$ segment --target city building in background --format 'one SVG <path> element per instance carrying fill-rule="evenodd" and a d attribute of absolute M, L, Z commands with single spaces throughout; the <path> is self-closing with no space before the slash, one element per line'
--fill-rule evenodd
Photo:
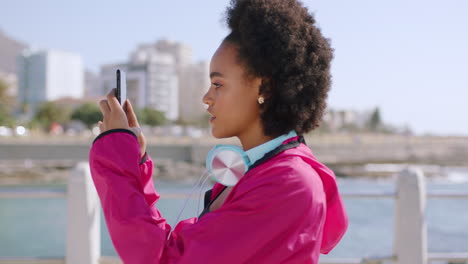
<path fill-rule="evenodd" d="M 35 113 L 39 105 L 46 101 L 71 109 L 75 109 L 87 102 L 96 103 L 116 86 L 115 70 L 119 68 L 127 72 L 127 94 L 135 108 L 151 108 L 164 112 L 166 118 L 177 125 L 207 125 L 207 117 L 206 108 L 201 99 L 210 86 L 209 71 L 209 61 L 193 62 L 192 47 L 183 43 L 162 39 L 149 43 L 143 43 L 130 52 L 127 60 L 120 63 L 103 65 L 97 73 L 85 69 L 80 55 L 56 50 L 41 50 L 33 49 L 28 45 L 10 37 L 0 29 L 0 79 L 6 86 L 7 112 L 13 114 L 16 121 L 29 121 Z M 412 134 L 409 125 L 396 125 L 388 124 L 383 120 L 378 108 L 360 111 L 332 109 L 327 110 L 320 128 L 322 132 L 378 132 Z"/>
<path fill-rule="evenodd" d="M 362 111 L 362 112 L 350 110 L 342 110 L 328 109 L 326 113 L 324 114 L 323 118 L 323 122 L 327 125 L 330 132 L 336 132 L 344 130 L 355 130 L 364 129 L 371 116 L 372 112 L 370 111 Z"/>
<path fill-rule="evenodd" d="M 73 53 L 55 50 L 41 50 L 37 51 L 27 50 L 21 53 L 17 58 L 18 95 L 17 98 L 18 103 L 23 109 L 26 108 L 26 114 L 32 115 L 35 110 L 41 103 L 54 100 L 65 97 L 78 98 L 82 98 L 84 94 L 84 68 L 81 56 Z"/>
<path fill-rule="evenodd" d="M 203 61 L 196 64 L 188 65 L 181 74 L 180 89 L 181 90 L 180 97 L 180 121 L 187 123 L 200 122 L 207 113 L 206 108 L 202 101 L 202 98 L 210 86 L 209 71 L 209 62 Z"/>
<path fill-rule="evenodd" d="M 111 89 L 116 88 L 116 70 L 118 69 L 122 70 L 126 72 L 127 88 L 127 97 L 132 103 L 135 108 L 141 108 L 148 107 L 148 102 L 147 97 L 148 91 L 147 80 L 148 74 L 146 65 L 133 65 L 130 63 L 124 63 L 122 64 L 110 64 L 101 66 L 99 77 L 99 87 L 98 91 L 95 95 L 103 97 L 108 93 Z"/>
<path fill-rule="evenodd" d="M 177 69 L 180 69 L 191 64 L 192 64 L 192 49 L 189 45 L 177 42 L 163 39 L 157 41 L 153 44 L 145 44 L 140 46 L 137 50 L 155 50 L 160 52 L 169 54 L 174 57 Z"/>
<path fill-rule="evenodd" d="M 175 59 L 168 54 L 160 53 L 155 51 L 153 52 L 143 52 L 131 57 L 128 63 L 121 64 L 105 65 L 101 67 L 100 78 L 101 82 L 102 94 L 106 94 L 110 89 L 115 88 L 116 82 L 116 70 L 119 69 L 126 71 L 127 83 L 127 96 L 136 108 L 152 108 L 164 112 L 168 120 L 177 120 L 178 116 L 178 79 L 176 71 Z"/>
<path fill-rule="evenodd" d="M 91 71 L 87 70 L 85 70 L 84 75 L 84 97 L 91 101 L 92 100 L 97 102 L 99 98 L 103 96 L 102 92 L 99 86 L 99 75 Z"/>
<path fill-rule="evenodd" d="M 209 87 L 208 67 L 206 62 L 201 62 L 195 65 L 192 61 L 192 50 L 190 46 L 180 43 L 164 40 L 160 40 L 151 44 L 141 44 L 135 50 L 130 53 L 128 61 L 124 63 L 116 64 L 102 65 L 100 72 L 100 89 L 95 89 L 93 93 L 87 94 L 90 96 L 104 95 L 111 89 L 115 87 L 116 83 L 115 70 L 120 69 L 126 71 L 127 81 L 127 95 L 136 108 L 142 108 L 149 107 L 164 112 L 168 120 L 175 121 L 182 120 L 186 122 L 197 121 L 202 117 L 205 112 L 201 101 L 204 91 Z"/>
<path fill-rule="evenodd" d="M 24 50 L 28 48 L 28 45 L 11 37 L 7 34 L 0 27 L 0 72 L 7 74 L 16 74 L 17 66 L 16 68 L 17 55 Z"/>

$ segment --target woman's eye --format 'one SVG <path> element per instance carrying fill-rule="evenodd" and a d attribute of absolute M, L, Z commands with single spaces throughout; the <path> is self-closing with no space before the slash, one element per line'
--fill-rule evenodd
<path fill-rule="evenodd" d="M 212 83 L 212 84 L 215 88 L 216 89 L 220 88 L 222 85 L 217 83 Z"/>

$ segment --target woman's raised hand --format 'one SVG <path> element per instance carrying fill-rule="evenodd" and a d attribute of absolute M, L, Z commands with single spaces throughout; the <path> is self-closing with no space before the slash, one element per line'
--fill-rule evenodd
<path fill-rule="evenodd" d="M 107 94 L 106 99 L 101 100 L 99 103 L 100 108 L 103 115 L 103 121 L 98 123 L 99 128 L 101 133 L 105 132 L 112 129 L 127 129 L 131 131 L 138 137 L 138 141 L 140 145 L 141 157 L 143 157 L 146 151 L 146 140 L 142 132 L 132 106 L 129 100 L 127 99 L 124 104 L 124 107 L 122 108 L 117 99 L 115 95 L 115 89 L 113 89 Z"/>
<path fill-rule="evenodd" d="M 128 121 L 128 126 L 129 124 L 131 130 L 137 135 L 140 146 L 141 156 L 142 158 L 145 154 L 146 150 L 146 139 L 144 135 L 141 130 L 140 126 L 135 113 L 131 104 L 129 100 L 127 99 L 125 103 L 124 108 Z"/>

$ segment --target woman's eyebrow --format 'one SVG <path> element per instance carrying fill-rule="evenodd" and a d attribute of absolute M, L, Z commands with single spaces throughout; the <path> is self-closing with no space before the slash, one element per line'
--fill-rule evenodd
<path fill-rule="evenodd" d="M 217 77 L 224 77 L 224 75 L 219 72 L 211 72 L 210 74 L 210 78 Z"/>

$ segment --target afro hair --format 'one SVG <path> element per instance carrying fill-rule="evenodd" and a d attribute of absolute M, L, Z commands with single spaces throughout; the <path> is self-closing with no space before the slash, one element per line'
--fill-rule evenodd
<path fill-rule="evenodd" d="M 326 107 L 326 100 L 331 83 L 330 66 L 333 55 L 333 50 L 330 46 L 328 39 L 323 37 L 313 17 L 302 3 L 296 0 L 232 0 L 226 11 L 226 21 L 231 33 L 223 40 L 233 44 L 237 47 L 239 61 L 244 64 L 248 75 L 262 78 L 260 93 L 265 97 L 265 103 L 261 105 L 261 118 L 265 135 L 275 137 L 293 130 L 302 135 L 318 127 Z"/>

